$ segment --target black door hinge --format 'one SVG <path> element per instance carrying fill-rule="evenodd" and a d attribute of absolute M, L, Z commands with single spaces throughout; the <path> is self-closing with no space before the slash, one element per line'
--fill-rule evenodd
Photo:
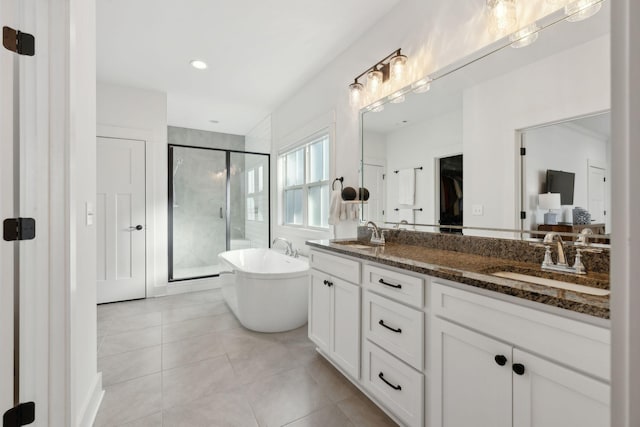
<path fill-rule="evenodd" d="M 36 226 L 34 218 L 9 218 L 4 220 L 3 225 L 3 237 L 5 241 L 31 240 L 35 238 L 36 234 Z"/>
<path fill-rule="evenodd" d="M 3 427 L 17 427 L 27 425 L 33 423 L 35 419 L 35 402 L 26 402 L 20 404 L 4 413 L 3 418 Z"/>
<path fill-rule="evenodd" d="M 520 218 L 522 219 L 526 219 L 526 213 L 525 211 L 521 211 L 520 214 Z"/>
<path fill-rule="evenodd" d="M 5 26 L 3 29 L 3 46 L 7 49 L 18 54 L 28 56 L 34 56 L 35 52 L 35 38 L 33 35 Z"/>
<path fill-rule="evenodd" d="M 520 150 L 520 154 L 521 156 L 525 156 L 526 154 L 526 149 L 525 147 L 521 147 Z"/>

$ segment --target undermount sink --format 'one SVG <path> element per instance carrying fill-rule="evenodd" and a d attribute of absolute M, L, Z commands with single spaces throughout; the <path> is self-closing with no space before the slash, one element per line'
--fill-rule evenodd
<path fill-rule="evenodd" d="M 373 248 L 380 247 L 380 245 L 376 245 L 368 244 L 367 243 L 359 240 L 351 240 L 347 241 L 332 241 L 332 243 L 350 247 L 350 248 L 357 249 L 369 249 Z"/>
<path fill-rule="evenodd" d="M 581 285 L 542 277 L 533 276 L 515 272 L 507 271 L 499 271 L 491 273 L 494 276 L 530 283 L 547 286 L 560 289 L 596 296 L 606 296 L 610 295 L 610 290 Z"/>

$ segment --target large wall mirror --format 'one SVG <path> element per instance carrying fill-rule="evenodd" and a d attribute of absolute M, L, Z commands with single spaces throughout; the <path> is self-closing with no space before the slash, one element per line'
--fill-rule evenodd
<path fill-rule="evenodd" d="M 390 100 L 374 110 L 363 109 L 361 115 L 362 152 L 361 173 L 363 186 L 368 188 L 371 196 L 362 209 L 364 219 L 390 226 L 405 222 L 412 228 L 450 232 L 461 232 L 458 227 L 464 226 L 464 234 L 493 236 L 500 230 L 511 230 L 509 237 L 529 237 L 530 231 L 557 229 L 562 232 L 578 232 L 587 225 L 597 234 L 609 233 L 612 226 L 608 220 L 610 193 L 607 177 L 610 171 L 610 41 L 609 4 L 605 1 L 599 13 L 580 22 L 567 22 L 560 11 L 540 20 L 539 38 L 528 47 L 514 48 L 503 40 L 431 75 L 433 80 L 429 91 L 422 93 L 407 92 L 400 103 Z M 562 194 L 560 206 L 551 206 L 555 217 L 550 215 L 545 194 Z"/>

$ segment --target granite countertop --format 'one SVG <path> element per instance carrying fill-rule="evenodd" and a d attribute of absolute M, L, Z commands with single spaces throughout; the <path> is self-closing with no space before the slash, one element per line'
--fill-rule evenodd
<path fill-rule="evenodd" d="M 586 293 L 525 282 L 513 279 L 494 276 L 494 272 L 507 271 L 552 279 L 600 289 L 609 289 L 609 274 L 591 272 L 586 275 L 576 275 L 542 271 L 539 264 L 514 261 L 507 259 L 485 256 L 399 243 L 388 243 L 383 246 L 354 247 L 349 244 L 353 239 L 307 241 L 309 246 L 351 256 L 365 260 L 374 261 L 378 263 L 501 293 L 605 319 L 609 319 L 609 296 L 591 295 Z M 367 241 L 357 242 L 367 246 Z"/>

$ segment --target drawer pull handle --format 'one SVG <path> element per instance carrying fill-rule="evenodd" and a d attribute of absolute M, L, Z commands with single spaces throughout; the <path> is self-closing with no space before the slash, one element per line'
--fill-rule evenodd
<path fill-rule="evenodd" d="M 392 331 L 397 333 L 401 333 L 402 331 L 402 329 L 400 328 L 396 329 L 389 326 L 384 323 L 384 320 L 380 319 L 378 323 L 382 326 Z"/>
<path fill-rule="evenodd" d="M 384 378 L 383 372 L 378 373 L 378 377 L 390 387 L 396 390 L 400 390 L 403 388 L 399 385 L 395 385 L 391 383 Z"/>
<path fill-rule="evenodd" d="M 403 288 L 401 284 L 396 285 L 389 283 L 385 281 L 381 277 L 378 282 L 381 284 L 391 287 L 399 289 Z"/>
<path fill-rule="evenodd" d="M 503 355 L 496 355 L 494 359 L 496 363 L 500 366 L 504 366 L 506 364 L 507 360 L 507 358 Z"/>
<path fill-rule="evenodd" d="M 512 368 L 514 372 L 518 375 L 523 375 L 525 371 L 525 367 L 523 364 L 517 363 L 515 365 L 514 363 Z"/>

